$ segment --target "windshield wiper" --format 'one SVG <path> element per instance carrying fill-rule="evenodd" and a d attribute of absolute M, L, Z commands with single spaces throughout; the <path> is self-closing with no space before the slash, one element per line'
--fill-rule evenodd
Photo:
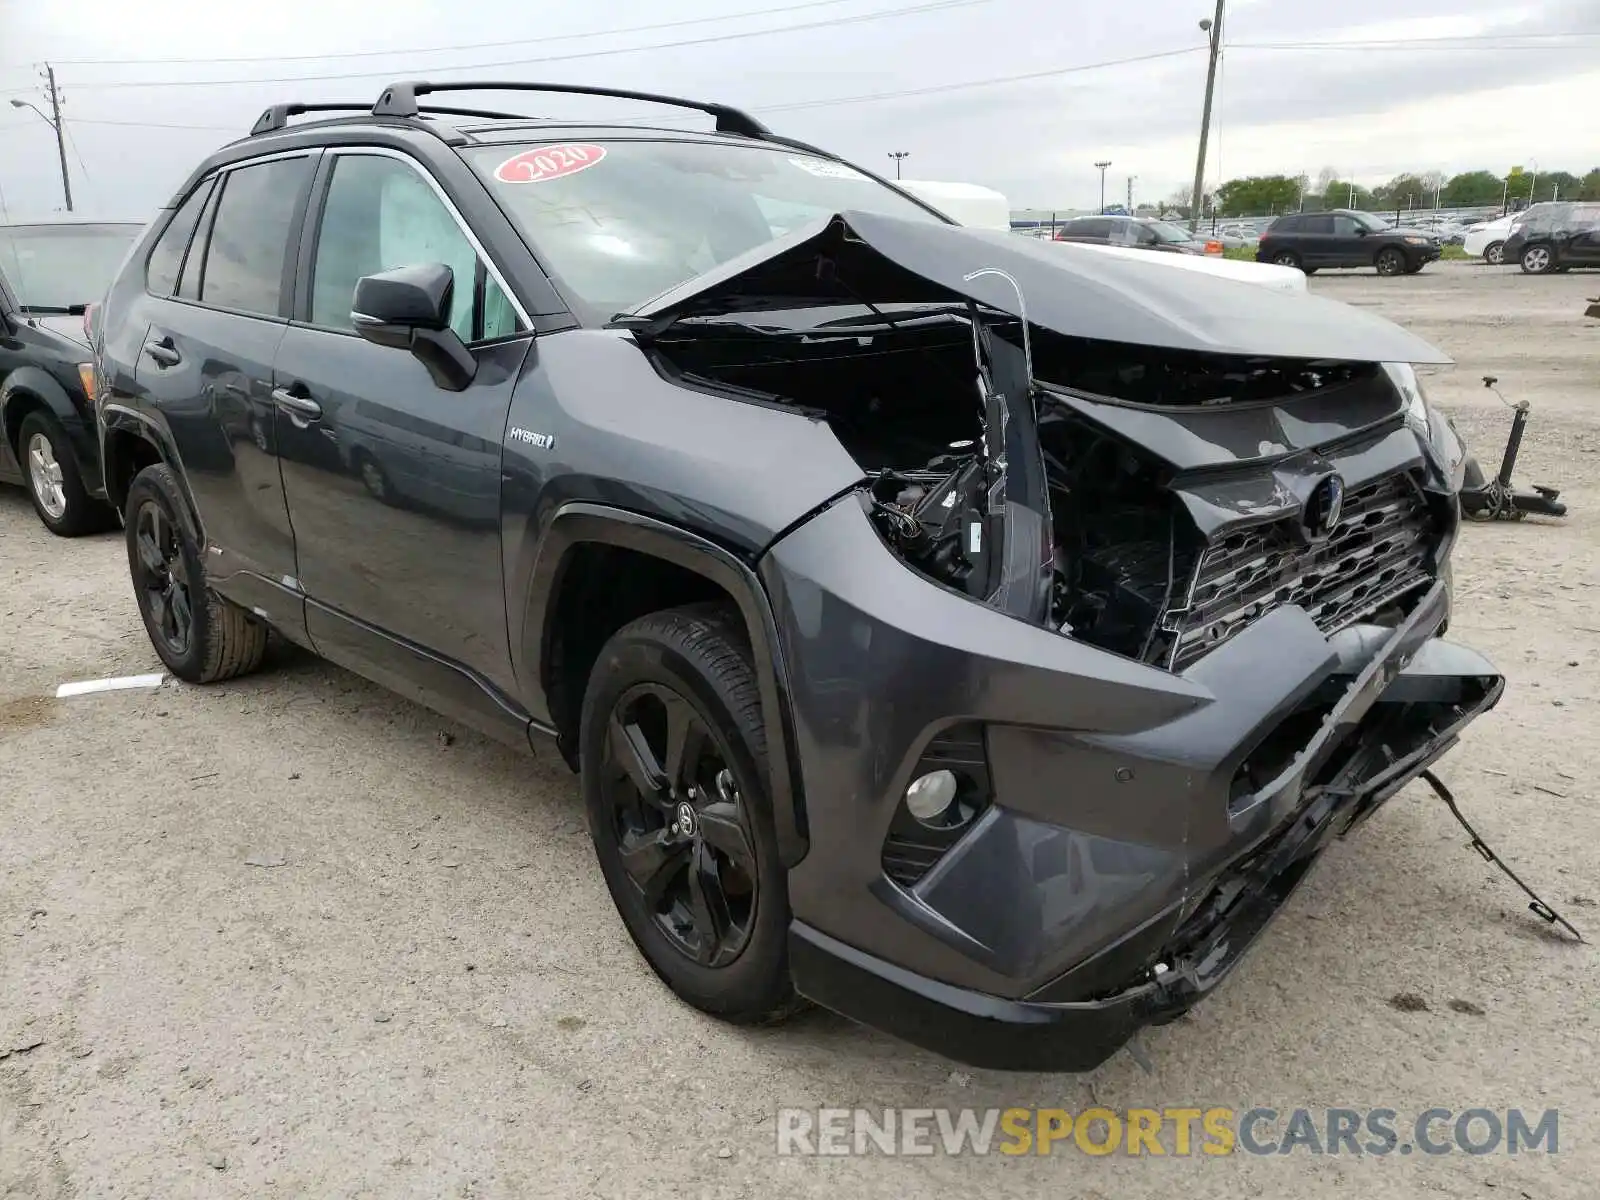
<path fill-rule="evenodd" d="M 23 313 L 34 315 L 49 315 L 82 316 L 86 309 L 87 305 L 79 303 L 67 306 L 37 305 L 21 304 L 18 309 Z"/>

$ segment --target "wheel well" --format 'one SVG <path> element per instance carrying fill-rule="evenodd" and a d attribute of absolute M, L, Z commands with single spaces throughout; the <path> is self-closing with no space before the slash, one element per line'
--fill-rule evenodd
<path fill-rule="evenodd" d="M 21 424 L 30 413 L 37 411 L 49 411 L 48 405 L 39 397 L 33 393 L 19 388 L 12 396 L 4 411 L 4 433 L 6 444 L 12 448 L 20 461 L 21 456 L 19 443 Z"/>
<path fill-rule="evenodd" d="M 599 543 L 580 543 L 571 549 L 561 566 L 541 657 L 544 692 L 566 761 L 576 769 L 578 726 L 589 676 L 605 642 L 624 625 L 649 613 L 700 602 L 724 601 L 737 615 L 740 611 L 733 597 L 716 582 L 689 569 L 638 550 Z"/>
<path fill-rule="evenodd" d="M 112 430 L 107 433 L 104 449 L 105 488 L 108 500 L 119 513 L 124 509 L 128 491 L 132 481 L 138 473 L 147 467 L 161 463 L 163 459 L 160 451 L 152 442 L 136 433 L 125 430 Z"/>

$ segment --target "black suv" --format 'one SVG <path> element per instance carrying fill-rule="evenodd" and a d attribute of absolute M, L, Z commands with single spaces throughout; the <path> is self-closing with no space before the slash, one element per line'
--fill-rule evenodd
<path fill-rule="evenodd" d="M 103 295 L 142 228 L 139 224 L 68 221 L 0 225 L 0 434 L 0 482 L 24 485 L 42 522 L 53 532 L 68 537 L 116 527 L 116 513 L 104 503 L 93 407 L 95 378 L 84 310 Z"/>
<path fill-rule="evenodd" d="M 1425 233 L 1394 228 L 1372 214 L 1351 210 L 1335 210 L 1326 212 L 1288 214 L 1277 218 L 1260 238 L 1256 256 L 1258 261 L 1299 268 L 1312 275 L 1317 269 L 1369 267 L 1386 276 L 1415 273 L 1441 256 L 1439 239 Z"/>
<path fill-rule="evenodd" d="M 129 568 L 158 655 L 182 680 L 219 681 L 259 665 L 269 630 L 517 746 L 554 747 L 579 774 L 600 869 L 643 958 L 687 1002 L 735 1021 L 768 1020 L 808 998 L 970 1063 L 1038 1070 L 1093 1066 L 1143 1024 L 1172 1018 L 1211 991 L 1324 848 L 1431 763 L 1502 691 L 1496 670 L 1470 650 L 1442 641 L 1463 453 L 1407 366 L 1440 353 L 1370 312 L 1082 248 L 957 227 L 889 183 L 719 105 L 570 87 L 708 112 L 716 131 L 561 123 L 417 101 L 472 84 L 393 84 L 367 112 L 290 125 L 303 106 L 276 107 L 185 181 L 107 297 L 100 406 L 108 487 L 125 514 Z"/>
<path fill-rule="evenodd" d="M 1524 273 L 1537 274 L 1569 270 L 1575 267 L 1600 267 L 1600 203 L 1545 203 L 1532 207 L 1509 229 L 1503 249 L 1503 262 L 1517 262 Z"/>

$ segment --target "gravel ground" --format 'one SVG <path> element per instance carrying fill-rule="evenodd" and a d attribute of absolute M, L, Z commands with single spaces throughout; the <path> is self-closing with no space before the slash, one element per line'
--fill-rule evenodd
<path fill-rule="evenodd" d="M 1091 1076 L 1003 1075 L 964 1070 L 823 1013 L 762 1032 L 728 1029 L 679 1005 L 644 967 L 615 917 L 585 835 L 574 780 L 556 763 L 521 758 L 338 669 L 281 649 L 266 673 L 211 690 L 182 686 L 55 701 L 58 682 L 159 669 L 136 615 L 118 536 L 64 542 L 46 535 L 19 493 L 0 490 L 0 1194 L 41 1199 L 74 1196 L 889 1196 L 955 1193 L 1037 1197 L 1232 1196 L 1578 1197 L 1596 1195 L 1600 986 L 1594 949 L 1553 939 L 1507 882 L 1474 856 L 1443 806 L 1415 786 L 1329 856 L 1227 986 L 1186 1020 L 1152 1032 Z M 1574 512 L 1565 522 L 1467 528 L 1457 559 L 1457 636 L 1489 654 L 1511 678 L 1503 705 L 1473 727 L 1442 767 L 1470 819 L 1527 880 L 1591 935 L 1600 936 L 1596 729 L 1600 727 L 1600 324 L 1580 315 L 1600 274 L 1532 278 L 1470 265 L 1437 264 L 1418 277 L 1317 276 L 1315 291 L 1392 314 L 1460 359 L 1430 384 L 1484 458 L 1495 461 L 1511 415 L 1476 380 L 1493 371 L 1508 398 L 1534 402 L 1524 476 L 1561 487 Z M 794 1158 L 774 1152 L 779 1106 L 1084 1106 L 1348 1107 L 1561 1109 L 1559 1155 L 1112 1157 Z"/>

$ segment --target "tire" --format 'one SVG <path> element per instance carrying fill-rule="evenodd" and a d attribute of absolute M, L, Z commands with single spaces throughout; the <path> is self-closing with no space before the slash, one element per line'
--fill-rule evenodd
<path fill-rule="evenodd" d="M 54 534 L 64 537 L 76 537 L 113 528 L 116 522 L 115 510 L 90 496 L 85 488 L 66 432 L 54 415 L 46 411 L 34 411 L 25 416 L 20 426 L 16 454 L 30 499 L 42 523 Z"/>
<path fill-rule="evenodd" d="M 1522 271 L 1529 274 L 1549 274 L 1557 267 L 1555 256 L 1548 245 L 1539 243 L 1525 247 L 1520 257 L 1519 264 Z"/>
<path fill-rule="evenodd" d="M 363 451 L 357 453 L 354 460 L 357 475 L 369 495 L 380 502 L 391 506 L 395 504 L 395 495 L 390 479 L 382 466 L 372 454 Z"/>
<path fill-rule="evenodd" d="M 139 472 L 128 489 L 125 524 L 130 573 L 142 619 L 157 654 L 173 675 L 190 683 L 213 683 L 246 674 L 260 666 L 269 636 L 266 625 L 204 585 L 201 551 L 180 517 L 185 503 L 175 476 L 168 466 L 158 463 Z"/>
<path fill-rule="evenodd" d="M 579 739 L 582 789 L 599 865 L 626 928 L 650 967 L 688 1005 L 741 1025 L 778 1021 L 804 1005 L 793 992 L 787 957 L 789 909 L 785 874 L 779 859 L 767 788 L 766 740 L 754 668 L 742 624 L 721 606 L 699 605 L 650 614 L 621 629 L 602 648 L 585 692 Z M 678 743 L 690 747 L 677 765 L 668 751 L 668 728 L 690 730 Z"/>
<path fill-rule="evenodd" d="M 1292 268 L 1304 270 L 1302 261 L 1299 255 L 1292 251 L 1284 250 L 1274 254 L 1271 260 L 1273 264 Z"/>
<path fill-rule="evenodd" d="M 1495 266 L 1503 265 L 1503 257 L 1504 245 L 1503 240 L 1491 243 L 1485 247 L 1482 257 L 1487 264 Z"/>
<path fill-rule="evenodd" d="M 1396 276 L 1407 272 L 1407 261 L 1403 252 L 1393 247 L 1388 247 L 1380 250 L 1375 259 L 1375 266 L 1378 276 Z"/>

